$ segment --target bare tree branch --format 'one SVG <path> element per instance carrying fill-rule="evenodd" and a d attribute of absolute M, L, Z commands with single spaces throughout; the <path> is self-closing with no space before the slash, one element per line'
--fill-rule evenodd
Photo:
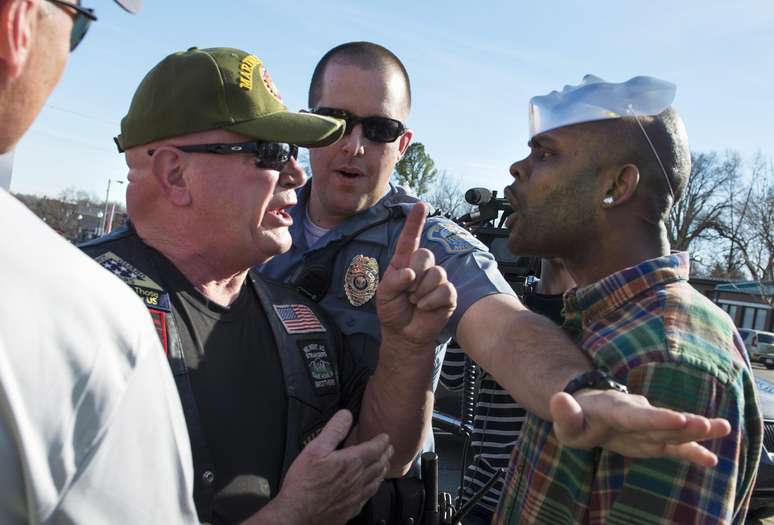
<path fill-rule="evenodd" d="M 452 217 L 456 217 L 468 211 L 472 207 L 464 200 L 464 192 L 460 178 L 451 177 L 444 169 L 435 183 L 433 183 L 432 188 L 423 198 L 435 208 Z"/>
<path fill-rule="evenodd" d="M 774 168 L 771 161 L 759 154 L 753 160 L 751 167 L 752 180 L 748 188 L 741 188 L 744 198 L 732 206 L 732 220 L 718 230 L 720 235 L 731 243 L 729 254 L 729 261 L 733 256 L 731 251 L 738 253 L 738 258 L 753 280 L 758 282 L 762 299 L 772 306 L 774 297 L 765 294 L 766 284 L 774 281 Z M 733 220 L 734 214 L 737 220 Z"/>
<path fill-rule="evenodd" d="M 670 243 L 675 250 L 689 251 L 698 239 L 710 239 L 723 223 L 724 214 L 731 209 L 730 195 L 736 182 L 739 178 L 741 169 L 741 159 L 737 153 L 727 152 L 722 156 L 713 152 L 707 153 L 692 154 L 691 178 L 680 199 L 671 210 L 667 226 Z"/>

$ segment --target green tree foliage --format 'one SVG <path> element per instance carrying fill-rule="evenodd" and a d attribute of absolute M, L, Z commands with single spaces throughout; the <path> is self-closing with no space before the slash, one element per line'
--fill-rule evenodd
<path fill-rule="evenodd" d="M 409 187 L 420 197 L 428 193 L 433 182 L 438 174 L 438 170 L 435 166 L 435 161 L 426 153 L 424 144 L 416 142 L 410 145 L 401 159 L 395 166 L 395 174 L 400 185 Z"/>

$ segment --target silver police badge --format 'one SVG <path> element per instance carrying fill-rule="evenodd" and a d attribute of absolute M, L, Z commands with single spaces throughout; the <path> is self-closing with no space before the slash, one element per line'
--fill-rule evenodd
<path fill-rule="evenodd" d="M 374 296 L 379 280 L 379 267 L 376 259 L 362 255 L 358 255 L 352 259 L 345 275 L 344 282 L 345 293 L 350 303 L 354 306 L 359 307 L 366 303 Z"/>

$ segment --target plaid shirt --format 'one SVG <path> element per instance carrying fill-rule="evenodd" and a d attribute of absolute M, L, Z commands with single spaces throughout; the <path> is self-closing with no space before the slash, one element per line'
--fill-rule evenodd
<path fill-rule="evenodd" d="M 560 446 L 552 430 L 552 424 L 531 415 L 522 432 L 521 446 L 514 452 L 504 492 L 494 523 L 589 524 L 743 524 L 756 475 L 762 440 L 762 420 L 757 404 L 753 375 L 740 338 L 728 316 L 688 284 L 688 254 L 679 253 L 647 261 L 614 274 L 594 284 L 568 292 L 565 298 L 566 317 L 565 328 L 593 362 L 594 367 L 604 370 L 634 393 L 645 395 L 653 405 L 702 415 L 727 418 L 733 429 L 728 437 L 703 443 L 720 458 L 716 468 L 703 468 L 672 459 L 631 459 L 602 449 L 582 450 Z"/>

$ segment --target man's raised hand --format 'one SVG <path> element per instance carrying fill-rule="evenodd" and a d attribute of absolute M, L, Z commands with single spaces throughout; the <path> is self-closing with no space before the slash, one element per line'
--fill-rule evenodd
<path fill-rule="evenodd" d="M 402 338 L 408 342 L 419 345 L 434 343 L 456 307 L 456 289 L 447 279 L 445 269 L 436 265 L 432 252 L 419 246 L 420 241 L 428 208 L 424 203 L 416 203 L 405 222 L 390 264 L 385 272 L 377 291 L 377 309 L 382 329 L 382 335 L 394 335 Z"/>

